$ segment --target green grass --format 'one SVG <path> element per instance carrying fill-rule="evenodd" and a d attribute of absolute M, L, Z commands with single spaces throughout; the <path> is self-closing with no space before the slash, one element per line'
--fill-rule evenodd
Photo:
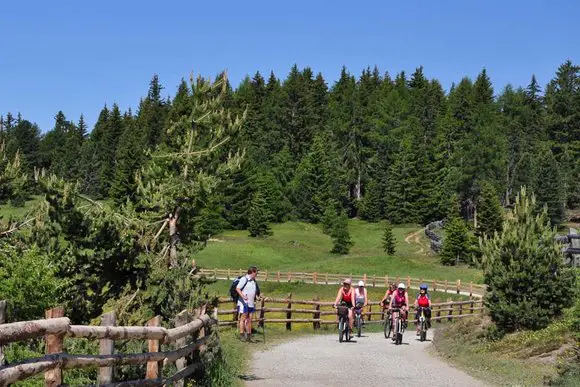
<path fill-rule="evenodd" d="M 447 267 L 439 264 L 437 256 L 430 254 L 428 242 L 419 226 L 413 225 L 394 227 L 394 234 L 397 241 L 397 248 L 395 256 L 388 256 L 382 251 L 381 244 L 384 223 L 369 223 L 353 219 L 349 223 L 351 235 L 354 245 L 349 254 L 342 256 L 331 254 L 332 240 L 322 232 L 320 226 L 298 222 L 291 222 L 273 225 L 274 235 L 267 239 L 258 239 L 249 237 L 247 231 L 227 231 L 208 243 L 207 247 L 195 257 L 199 265 L 208 268 L 244 268 L 254 264 L 263 270 L 298 271 L 339 273 L 366 273 L 370 275 L 409 276 L 419 278 L 442 280 L 453 280 L 460 279 L 465 282 L 481 283 L 482 277 L 481 271 L 465 267 Z M 405 243 L 405 236 L 420 231 L 412 243 Z"/>
<path fill-rule="evenodd" d="M 0 205 L 0 218 L 5 221 L 11 219 L 20 220 L 22 219 L 33 210 L 34 206 L 40 201 L 40 197 L 34 195 L 30 200 L 26 201 L 25 205 L 21 207 L 15 207 L 8 203 Z"/>
<path fill-rule="evenodd" d="M 557 373 L 556 365 L 563 359 L 557 353 L 559 349 L 574 345 L 574 340 L 570 326 L 571 320 L 565 319 L 553 323 L 546 328 L 538 331 L 523 331 L 510 334 L 497 341 L 486 341 L 485 336 L 485 329 L 490 323 L 479 320 L 462 320 L 449 325 L 445 325 L 436 331 L 434 345 L 437 351 L 452 363 L 479 378 L 494 384 L 514 386 L 543 385 L 545 381 L 554 378 Z"/>

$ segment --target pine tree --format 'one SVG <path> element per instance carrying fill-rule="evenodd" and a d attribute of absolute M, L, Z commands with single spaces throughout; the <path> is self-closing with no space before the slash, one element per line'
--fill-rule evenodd
<path fill-rule="evenodd" d="M 401 143 L 400 150 L 396 157 L 395 161 L 390 169 L 388 181 L 388 188 L 386 193 L 387 199 L 387 216 L 392 222 L 396 224 L 417 222 L 419 218 L 416 205 L 417 198 L 421 194 L 417 192 L 417 169 L 416 152 L 413 151 L 412 139 L 408 138 L 404 138 Z"/>
<path fill-rule="evenodd" d="M 124 122 L 119 108 L 117 104 L 114 104 L 107 121 L 106 130 L 103 134 L 103 137 L 99 144 L 98 150 L 100 158 L 100 163 L 99 180 L 100 184 L 99 189 L 99 195 L 102 197 L 108 197 L 111 186 L 115 178 L 115 166 L 116 154 L 119 140 L 124 131 Z"/>
<path fill-rule="evenodd" d="M 488 182 L 484 182 L 482 185 L 478 202 L 477 211 L 477 226 L 476 235 L 481 238 L 491 238 L 495 232 L 500 232 L 503 224 L 503 211 L 495 189 L 492 184 Z"/>
<path fill-rule="evenodd" d="M 251 237 L 267 237 L 272 235 L 272 231 L 268 223 L 270 221 L 271 215 L 267 207 L 267 203 L 264 197 L 260 192 L 256 192 L 253 197 L 251 203 L 249 213 L 249 225 L 248 230 Z"/>
<path fill-rule="evenodd" d="M 393 229 L 391 224 L 387 221 L 385 225 L 383 237 L 383 248 L 385 252 L 389 255 L 395 255 L 396 241 L 393 233 Z"/>
<path fill-rule="evenodd" d="M 140 102 L 137 118 L 137 123 L 142 132 L 142 135 L 146 142 L 147 146 L 154 149 L 166 136 L 164 133 L 165 124 L 169 110 L 169 106 L 167 102 L 162 99 L 161 94 L 163 88 L 156 73 L 150 83 L 147 97 Z"/>
<path fill-rule="evenodd" d="M 348 226 L 348 219 L 345 212 L 341 211 L 340 215 L 336 219 L 331 232 L 331 237 L 333 240 L 333 247 L 331 252 L 335 254 L 339 254 L 343 255 L 348 254 L 353 244 L 351 240 L 349 231 Z"/>
<path fill-rule="evenodd" d="M 366 220 L 372 222 L 376 222 L 381 219 L 382 210 L 381 205 L 381 201 L 382 195 L 381 188 L 378 183 L 374 180 L 370 180 L 366 188 L 364 196 L 360 204 L 359 214 L 362 220 Z"/>
<path fill-rule="evenodd" d="M 504 227 L 501 232 L 483 243 L 484 280 L 488 287 L 488 291 L 485 297 L 485 303 L 493 320 L 501 331 L 512 331 L 522 329 L 539 329 L 547 326 L 551 319 L 560 315 L 565 307 L 570 306 L 574 299 L 575 281 L 573 269 L 564 267 L 561 246 L 555 239 L 555 230 L 551 227 L 548 212 L 544 209 L 538 214 L 534 196 L 522 189 L 516 200 L 515 206 L 511 216 L 506 219 Z"/>
<path fill-rule="evenodd" d="M 324 234 L 331 235 L 334 226 L 337 222 L 338 214 L 337 208 L 339 204 L 335 201 L 330 201 L 327 205 L 324 212 L 321 220 L 322 230 Z"/>
<path fill-rule="evenodd" d="M 452 203 L 445 225 L 445 237 L 444 237 L 442 250 L 440 254 L 440 260 L 443 265 L 457 265 L 458 263 L 467 261 L 467 257 L 469 249 L 468 231 L 465 222 L 461 217 L 459 211 L 459 203 L 456 197 L 452 199 Z"/>
<path fill-rule="evenodd" d="M 547 212 L 549 220 L 553 226 L 558 226 L 565 219 L 565 191 L 562 179 L 559 165 L 550 151 L 546 149 L 543 153 L 539 161 L 539 165 L 535 192 L 537 196 L 537 200 L 540 207 L 547 206 Z"/>

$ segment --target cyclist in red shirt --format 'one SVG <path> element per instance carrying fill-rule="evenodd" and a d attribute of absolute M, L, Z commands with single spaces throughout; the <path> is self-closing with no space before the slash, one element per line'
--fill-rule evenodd
<path fill-rule="evenodd" d="M 407 313 L 409 305 L 409 299 L 405 284 L 401 283 L 397 286 L 397 290 L 393 294 L 390 301 L 390 305 L 389 309 L 394 309 L 392 308 L 400 309 L 400 314 L 403 326 L 406 330 L 407 322 Z M 391 313 L 393 319 L 392 326 L 395 326 L 395 313 Z M 395 336 L 393 336 L 393 340 L 395 340 Z"/>
<path fill-rule="evenodd" d="M 419 317 L 420 317 L 421 308 L 423 308 L 424 314 L 427 321 L 428 326 L 430 326 L 431 310 L 431 301 L 428 293 L 427 292 L 428 288 L 427 284 L 420 284 L 420 293 L 418 294 L 414 303 L 414 307 L 416 308 L 416 322 L 415 320 L 416 327 L 416 331 L 417 335 L 420 335 Z"/>
<path fill-rule="evenodd" d="M 343 281 L 343 286 L 339 288 L 334 304 L 335 309 L 340 302 L 344 302 L 348 308 L 348 312 L 349 324 L 351 332 L 353 328 L 353 308 L 355 304 L 355 293 L 351 286 L 352 281 L 349 277 Z"/>
<path fill-rule="evenodd" d="M 395 283 L 391 283 L 384 296 L 380 303 L 380 305 L 384 307 L 385 308 L 387 308 L 390 303 L 390 298 L 397 288 Z"/>

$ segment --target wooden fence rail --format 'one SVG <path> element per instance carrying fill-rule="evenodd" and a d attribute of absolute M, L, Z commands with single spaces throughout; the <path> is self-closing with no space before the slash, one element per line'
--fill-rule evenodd
<path fill-rule="evenodd" d="M 418 288 L 421 283 L 427 283 L 433 291 L 439 291 L 467 295 L 480 298 L 485 294 L 486 286 L 482 284 L 475 284 L 472 282 L 465 284 L 460 280 L 451 281 L 445 280 L 437 280 L 418 278 L 412 278 L 408 276 L 390 276 L 386 275 L 382 276 L 362 274 L 342 274 L 307 272 L 286 272 L 261 270 L 259 280 L 267 282 L 286 282 L 299 281 L 307 283 L 326 285 L 340 285 L 345 278 L 351 278 L 353 283 L 363 280 L 367 287 L 388 287 L 390 283 L 398 283 L 403 282 L 410 288 Z M 199 272 L 200 274 L 222 280 L 232 280 L 241 275 L 247 274 L 244 269 L 205 269 L 201 268 Z"/>
<path fill-rule="evenodd" d="M 262 326 L 266 324 L 285 324 L 287 330 L 292 330 L 292 324 L 312 324 L 313 329 L 320 329 L 321 325 L 336 324 L 336 311 L 332 306 L 334 302 L 314 300 L 293 300 L 290 294 L 287 298 L 266 297 L 262 298 L 253 319 Z M 432 320 L 439 322 L 445 320 L 450 321 L 454 319 L 478 316 L 484 314 L 484 307 L 482 299 L 474 299 L 465 301 L 432 302 Z M 220 298 L 219 303 L 220 307 L 215 312 L 219 319 L 219 326 L 235 326 L 237 322 L 236 309 L 230 298 Z M 378 301 L 370 302 L 363 313 L 366 323 L 383 323 L 385 312 Z M 413 311 L 410 311 L 410 319 L 414 318 Z M 308 304 L 312 308 L 307 308 L 303 306 Z M 220 317 L 234 316 L 230 319 Z M 304 314 L 312 316 L 307 318 Z"/>
<path fill-rule="evenodd" d="M 210 334 L 213 326 L 217 325 L 217 309 L 211 318 L 203 308 L 192 313 L 182 311 L 175 319 L 175 328 L 168 329 L 161 326 L 161 318 L 157 316 L 149 321 L 146 327 L 134 326 L 116 326 L 114 313 L 103 314 L 101 326 L 87 326 L 71 325 L 69 319 L 63 316 L 63 308 L 55 308 L 47 311 L 45 320 L 9 323 L 0 325 L 0 346 L 33 338 L 46 337 L 47 351 L 45 356 L 0 367 L 0 386 L 5 386 L 31 377 L 41 373 L 45 373 L 45 386 L 56 386 L 62 384 L 62 370 L 92 367 L 100 367 L 98 384 L 112 386 L 128 385 L 159 386 L 167 384 L 182 386 L 184 378 L 188 377 L 203 366 L 200 362 L 187 366 L 186 357 L 196 352 L 203 353 L 209 349 L 213 351 L 218 343 Z M 64 337 L 94 339 L 99 341 L 100 355 L 73 355 L 63 352 Z M 147 365 L 146 379 L 129 382 L 113 383 L 113 367 L 123 365 L 146 365 Z M 149 340 L 149 351 L 145 353 L 115 354 L 113 344 L 114 340 Z M 160 377 L 162 366 L 175 362 L 178 373 L 168 378 Z M 175 349 L 166 351 L 160 351 L 160 344 L 172 344 Z"/>

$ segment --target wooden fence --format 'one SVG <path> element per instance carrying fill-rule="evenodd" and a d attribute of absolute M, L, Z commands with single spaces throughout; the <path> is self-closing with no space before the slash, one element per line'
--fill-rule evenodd
<path fill-rule="evenodd" d="M 211 335 L 212 329 L 217 323 L 217 308 L 213 312 L 213 316 L 208 315 L 204 307 L 191 313 L 184 310 L 175 317 L 174 322 L 175 328 L 167 329 L 161 326 L 161 317 L 157 316 L 150 320 L 146 326 L 115 326 L 115 313 L 108 313 L 102 316 L 101 326 L 89 326 L 71 325 L 70 320 L 64 316 L 64 308 L 54 308 L 46 311 L 46 319 L 31 321 L 10 323 L 0 325 L 0 348 L 4 345 L 15 342 L 42 337 L 46 339 L 46 356 L 28 360 L 0 367 L 0 387 L 44 373 L 45 386 L 58 386 L 62 384 L 64 369 L 99 367 L 98 384 L 108 386 L 159 386 L 168 385 L 183 386 L 184 380 L 203 367 L 201 360 L 187 366 L 186 357 L 194 355 L 204 355 L 211 360 L 218 343 L 216 335 Z M 63 352 L 64 337 L 94 339 L 99 341 L 99 355 L 74 355 Z M 146 379 L 113 383 L 113 367 L 124 365 L 146 365 Z M 148 340 L 148 353 L 114 354 L 114 340 Z M 162 377 L 162 367 L 175 362 L 177 372 L 171 377 Z M 160 351 L 160 344 L 171 344 L 171 350 Z"/>
<path fill-rule="evenodd" d="M 333 302 L 314 300 L 293 300 L 291 293 L 285 298 L 263 298 L 257 302 L 255 315 L 253 319 L 261 326 L 265 324 L 286 324 L 286 330 L 292 330 L 292 324 L 312 324 L 312 329 L 320 329 L 322 325 L 336 324 L 336 310 L 332 307 Z M 483 314 L 484 308 L 481 298 L 467 301 L 458 301 L 436 302 L 432 303 L 432 321 L 452 321 L 453 319 L 478 316 Z M 219 302 L 220 306 L 217 312 L 220 326 L 225 325 L 236 326 L 237 314 L 231 299 L 223 298 Z M 382 323 L 384 319 L 384 310 L 378 301 L 370 302 L 365 311 L 364 316 L 367 323 Z M 410 314 L 410 319 L 414 318 L 414 314 Z"/>
<path fill-rule="evenodd" d="M 385 276 L 361 274 L 339 274 L 308 272 L 288 272 L 260 270 L 258 281 L 277 282 L 288 282 L 297 281 L 307 283 L 327 285 L 340 285 L 345 278 L 351 278 L 354 284 L 360 280 L 364 281 L 367 287 L 388 287 L 391 282 L 397 283 L 404 282 L 410 288 L 414 288 L 418 289 L 421 283 L 427 283 L 432 291 L 440 291 L 467 295 L 480 298 L 485 294 L 486 286 L 481 284 L 475 284 L 471 282 L 467 284 L 463 284 L 461 280 L 451 281 L 432 280 L 428 279 L 396 276 L 396 277 L 385 275 Z M 222 280 L 233 280 L 238 276 L 246 274 L 248 271 L 241 269 L 205 269 L 201 268 L 199 272 L 204 275 Z"/>

